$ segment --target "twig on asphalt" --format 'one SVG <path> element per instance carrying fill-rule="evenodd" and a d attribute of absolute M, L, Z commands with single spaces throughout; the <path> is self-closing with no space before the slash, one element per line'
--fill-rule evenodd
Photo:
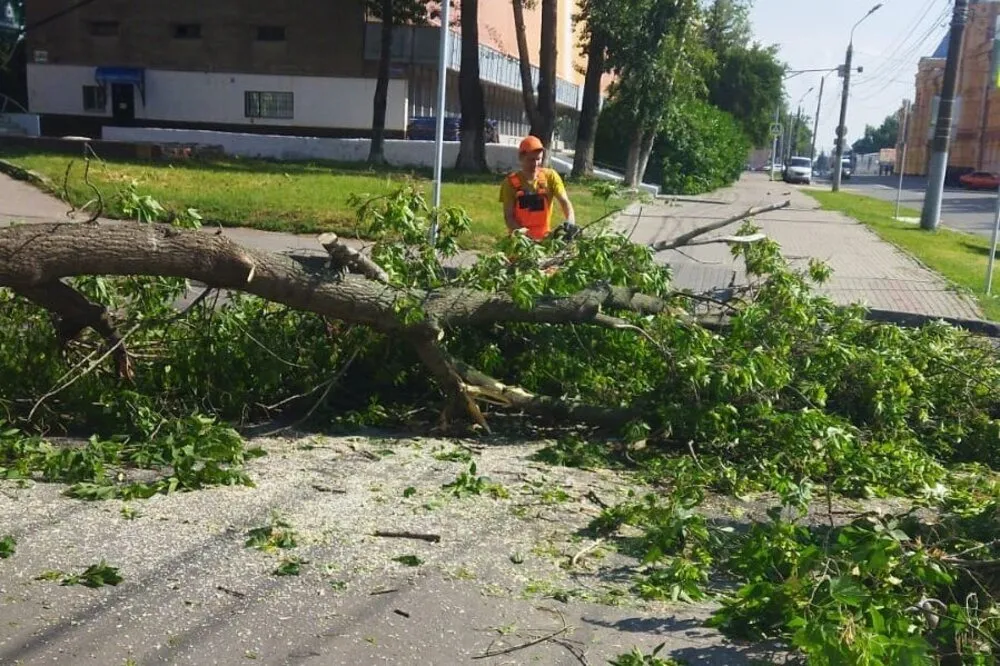
<path fill-rule="evenodd" d="M 581 558 L 585 555 L 595 550 L 603 544 L 605 540 L 604 538 L 600 538 L 593 543 L 585 547 L 572 556 L 570 560 L 570 568 L 575 568 Z"/>
<path fill-rule="evenodd" d="M 432 543 L 439 543 L 441 540 L 441 536 L 437 534 L 423 533 L 418 533 L 406 531 L 387 531 L 377 530 L 372 535 L 376 537 L 409 539 L 420 540 Z"/>
<path fill-rule="evenodd" d="M 569 626 L 566 625 L 556 631 L 536 639 L 501 650 L 491 652 L 488 651 L 480 655 L 473 656 L 472 659 L 481 659 L 508 654 L 537 645 L 556 638 L 569 631 Z"/>

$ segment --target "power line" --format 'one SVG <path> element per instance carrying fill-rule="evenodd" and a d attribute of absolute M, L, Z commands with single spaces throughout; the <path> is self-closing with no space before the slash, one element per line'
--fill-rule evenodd
<path fill-rule="evenodd" d="M 905 47 L 909 39 L 920 29 L 923 22 L 938 0 L 929 0 L 920 14 L 916 21 L 911 24 L 908 28 L 901 33 L 901 37 L 893 41 L 885 51 L 887 52 L 886 61 L 891 60 Z M 879 68 L 885 66 L 880 64 Z"/>
<path fill-rule="evenodd" d="M 875 70 L 872 77 L 859 82 L 857 87 L 863 87 L 877 84 L 895 77 L 905 68 L 913 65 L 913 59 L 920 51 L 924 45 L 939 29 L 946 28 L 941 34 L 943 38 L 947 26 L 940 26 L 941 21 L 945 20 L 950 10 L 947 6 L 945 9 L 922 36 L 903 53 L 897 57 L 886 60 L 880 67 Z"/>

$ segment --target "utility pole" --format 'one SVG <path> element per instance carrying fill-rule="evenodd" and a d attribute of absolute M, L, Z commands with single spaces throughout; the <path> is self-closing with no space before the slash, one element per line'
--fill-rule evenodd
<path fill-rule="evenodd" d="M 940 224 L 941 203 L 947 166 L 949 145 L 952 126 L 954 101 L 957 85 L 958 72 L 960 67 L 964 34 L 967 21 L 969 0 L 955 0 L 955 4 L 950 34 L 944 77 L 938 110 L 938 116 L 931 144 L 931 153 L 928 172 L 928 184 L 924 199 L 920 225 L 923 230 L 936 230 Z"/>
<path fill-rule="evenodd" d="M 811 142 L 810 151 L 810 157 L 811 161 L 815 162 L 815 151 L 816 137 L 818 130 L 818 124 L 821 108 L 825 76 L 821 78 L 821 82 L 818 97 L 816 114 L 814 120 L 814 125 Z"/>
<path fill-rule="evenodd" d="M 790 149 L 790 156 L 798 154 L 799 134 L 799 129 L 801 125 L 801 121 L 802 107 L 798 105 L 796 119 L 793 128 L 793 132 L 791 136 Z"/>
<path fill-rule="evenodd" d="M 832 188 L 833 193 L 840 191 L 842 172 L 842 162 L 847 129 L 846 124 L 846 117 L 849 94 L 850 78 L 852 65 L 853 47 L 853 33 L 861 23 L 883 6 L 881 2 L 873 7 L 859 20 L 853 26 L 851 32 L 842 73 L 844 79 L 840 112 L 839 121 L 837 129 L 836 153 L 833 167 L 834 173 Z M 968 0 L 957 0 L 960 2 Z"/>
<path fill-rule="evenodd" d="M 842 178 L 842 163 L 846 131 L 846 117 L 849 95 L 850 78 L 853 52 L 853 43 L 849 43 L 846 53 L 845 64 L 843 75 L 844 79 L 840 112 L 838 126 L 836 130 L 836 148 L 834 157 L 832 191 L 839 192 Z"/>

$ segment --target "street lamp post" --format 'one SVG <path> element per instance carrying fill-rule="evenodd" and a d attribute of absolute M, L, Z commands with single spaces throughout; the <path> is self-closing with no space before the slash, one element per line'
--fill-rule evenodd
<path fill-rule="evenodd" d="M 843 73 L 844 79 L 839 120 L 837 131 L 837 138 L 832 191 L 837 193 L 840 189 L 842 172 L 842 163 L 846 130 L 846 120 L 853 52 L 853 33 L 861 23 L 883 6 L 880 2 L 873 7 L 860 19 L 854 25 L 850 33 L 849 43 L 847 48 Z"/>
<path fill-rule="evenodd" d="M 813 91 L 815 87 L 811 87 L 805 92 L 797 103 L 797 113 L 795 122 L 793 132 L 790 136 L 790 147 L 789 157 L 798 152 L 797 151 L 799 142 L 798 139 L 801 123 L 802 108 L 801 106 L 806 97 Z"/>

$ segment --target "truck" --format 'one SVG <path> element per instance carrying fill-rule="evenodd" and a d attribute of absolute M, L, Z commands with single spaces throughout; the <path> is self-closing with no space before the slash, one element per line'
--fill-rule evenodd
<path fill-rule="evenodd" d="M 879 175 L 892 175 L 895 170 L 896 162 L 896 148 L 884 148 L 879 150 Z"/>

